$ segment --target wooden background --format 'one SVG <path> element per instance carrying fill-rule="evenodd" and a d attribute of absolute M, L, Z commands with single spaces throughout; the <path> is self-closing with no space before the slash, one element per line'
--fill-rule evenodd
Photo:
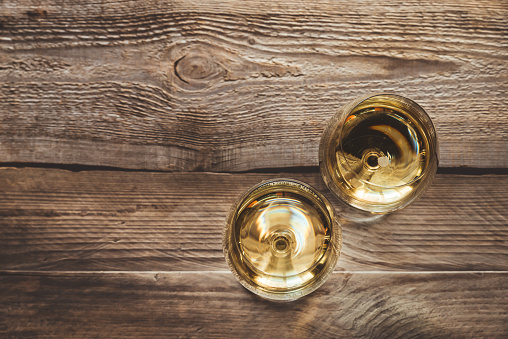
<path fill-rule="evenodd" d="M 315 1 L 96 0 L 1 0 L 0 5 L 0 337 L 233 337 L 508 338 L 508 72 L 508 5 L 507 1 L 433 0 L 380 3 L 376 1 Z M 331 196 L 320 178 L 317 163 L 318 140 L 329 118 L 341 106 L 356 96 L 379 91 L 396 92 L 422 104 L 435 123 L 440 141 L 440 169 L 432 187 L 420 200 L 402 211 L 376 219 L 356 214 Z M 264 179 L 282 176 L 305 180 L 323 192 L 340 212 L 345 244 L 335 272 L 320 290 L 294 303 L 280 304 L 261 300 L 240 286 L 226 267 L 221 248 L 221 231 L 229 206 L 245 189 Z"/>

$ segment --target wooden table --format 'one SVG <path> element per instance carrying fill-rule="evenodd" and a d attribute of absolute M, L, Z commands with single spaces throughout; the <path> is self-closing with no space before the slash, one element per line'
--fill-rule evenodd
<path fill-rule="evenodd" d="M 264 337 L 508 338 L 508 5 L 506 1 L 432 0 L 385 3 L 374 1 L 266 1 L 144 0 L 122 1 L 3 0 L 0 4 L 0 337 Z M 440 141 L 440 169 L 431 189 L 411 207 L 375 220 L 352 220 L 345 217 L 346 208 L 329 194 L 319 174 L 316 155 L 320 136 L 330 116 L 347 101 L 364 93 L 389 91 L 404 95 L 423 105 L 435 123 Z M 343 248 L 336 270 L 318 291 L 294 303 L 272 303 L 258 298 L 241 287 L 228 270 L 222 254 L 221 231 L 229 206 L 245 189 L 261 180 L 281 176 L 305 180 L 323 192 L 342 214 Z"/>

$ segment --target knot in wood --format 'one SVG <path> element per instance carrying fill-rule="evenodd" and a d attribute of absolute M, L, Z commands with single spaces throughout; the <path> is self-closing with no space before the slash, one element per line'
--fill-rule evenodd
<path fill-rule="evenodd" d="M 183 82 L 199 87 L 205 87 L 215 80 L 222 77 L 225 72 L 224 68 L 208 50 L 208 53 L 200 49 L 190 51 L 185 55 L 174 62 L 174 69 L 175 75 Z"/>

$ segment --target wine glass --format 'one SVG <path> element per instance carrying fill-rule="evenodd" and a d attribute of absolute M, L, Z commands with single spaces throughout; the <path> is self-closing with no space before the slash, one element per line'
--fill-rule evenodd
<path fill-rule="evenodd" d="M 292 179 L 272 179 L 258 184 L 246 191 L 232 207 L 226 222 L 223 235 L 223 247 L 226 260 L 234 275 L 245 288 L 262 297 L 274 301 L 290 301 L 295 300 L 312 292 L 322 285 L 333 270 L 339 255 L 341 244 L 341 228 L 335 217 L 334 210 L 326 198 L 310 186 L 300 181 Z"/>
<path fill-rule="evenodd" d="M 319 158 L 321 174 L 328 188 L 338 197 L 348 204 L 362 210 L 375 213 L 386 213 L 400 209 L 411 203 L 428 188 L 438 168 L 438 143 L 436 133 L 431 120 L 424 110 L 412 100 L 393 94 L 374 94 L 361 97 L 343 106 L 331 119 L 322 136 L 319 149 Z"/>

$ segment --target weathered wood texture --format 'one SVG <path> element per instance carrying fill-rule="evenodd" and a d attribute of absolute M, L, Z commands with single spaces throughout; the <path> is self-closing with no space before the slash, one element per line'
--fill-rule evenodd
<path fill-rule="evenodd" d="M 4 0 L 0 2 L 0 164 L 71 164 L 199 173 L 176 173 L 129 171 L 70 171 L 54 169 L 0 168 L 0 337 L 243 337 L 505 338 L 508 332 L 508 175 L 438 175 L 432 187 L 421 199 L 403 211 L 375 219 L 352 211 L 330 196 L 317 171 L 313 173 L 218 173 L 317 165 L 318 140 L 329 118 L 343 103 L 368 92 L 397 92 L 419 102 L 434 120 L 441 143 L 441 167 L 508 168 L 508 5 L 505 1 L 432 0 L 379 3 L 372 1 L 252 1 L 154 0 L 122 1 Z M 226 270 L 221 243 L 221 230 L 230 205 L 247 187 L 275 175 L 305 180 L 323 192 L 341 213 L 344 243 L 337 269 L 326 284 L 310 296 L 289 304 L 269 303 L 244 290 Z"/>
<path fill-rule="evenodd" d="M 320 289 L 309 296 L 293 303 L 276 304 L 259 299 L 239 285 L 230 274 L 187 273 L 182 274 L 46 274 L 0 273 L 0 334 L 4 336 L 108 337 L 174 337 L 295 338 L 465 338 L 506 338 L 508 334 L 508 274 L 495 273 L 459 274 L 351 274 L 337 273 Z"/>
<path fill-rule="evenodd" d="M 319 137 L 329 117 L 347 101 L 366 92 L 391 91 L 413 98 L 426 109 L 436 124 L 441 143 L 441 166 L 508 167 L 508 61 L 508 7 L 504 1 L 411 1 L 384 3 L 369 1 L 237 1 L 101 1 L 97 2 L 4 0 L 0 5 L 0 162 L 30 162 L 99 165 L 139 169 L 228 171 L 316 165 Z"/>
<path fill-rule="evenodd" d="M 295 173 L 285 174 L 148 173 L 112 171 L 73 172 L 62 170 L 32 169 L 1 169 L 0 174 L 0 269 L 27 270 L 147 270 L 151 271 L 206 270 L 228 270 L 222 254 L 221 233 L 228 210 L 235 199 L 247 188 L 265 179 L 280 176 L 297 178 L 310 183 L 325 194 L 344 216 L 349 211 L 328 193 L 318 173 L 299 174 Z M 495 175 L 479 176 L 438 175 L 430 190 L 416 203 L 400 212 L 370 221 L 342 220 L 344 244 L 337 270 L 508 270 L 508 176 Z"/>

